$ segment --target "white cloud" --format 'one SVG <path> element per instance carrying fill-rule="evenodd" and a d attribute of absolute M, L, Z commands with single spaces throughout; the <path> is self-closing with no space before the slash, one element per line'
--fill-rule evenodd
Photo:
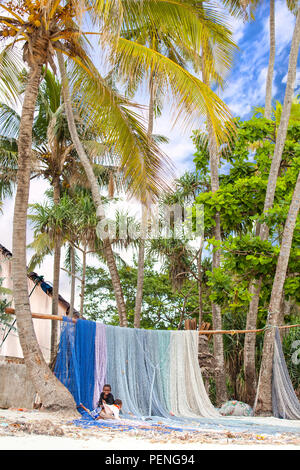
<path fill-rule="evenodd" d="M 232 17 L 231 17 L 229 23 L 231 27 L 232 28 L 234 41 L 239 44 L 244 37 L 246 26 L 247 24 L 240 19 L 239 19 Z"/>
<path fill-rule="evenodd" d="M 275 19 L 276 53 L 280 54 L 284 48 L 290 44 L 292 38 L 294 27 L 295 21 L 295 17 L 287 8 L 285 0 L 281 0 L 276 2 L 275 7 Z M 266 18 L 265 25 L 265 30 L 269 36 L 269 22 Z"/>

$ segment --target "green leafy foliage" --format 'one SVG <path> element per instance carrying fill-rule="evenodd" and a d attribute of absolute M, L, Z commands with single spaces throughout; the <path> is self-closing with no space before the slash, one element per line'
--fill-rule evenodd
<path fill-rule="evenodd" d="M 141 328 L 166 329 L 176 329 L 179 323 L 181 310 L 184 308 L 185 318 L 194 314 L 198 302 L 196 285 L 189 294 L 188 301 L 184 303 L 184 296 L 193 285 L 189 281 L 180 294 L 173 289 L 167 272 L 155 269 L 154 264 L 148 259 L 145 264 L 144 290 L 143 301 L 143 313 L 141 321 Z M 119 320 L 115 300 L 109 275 L 104 267 L 98 268 L 88 267 L 85 295 L 86 300 L 85 315 L 88 319 L 105 321 L 106 324 L 119 325 Z M 136 290 L 137 274 L 137 265 L 131 266 L 124 264 L 119 266 L 119 273 L 126 303 L 126 307 L 128 314 L 128 326 L 133 327 Z"/>

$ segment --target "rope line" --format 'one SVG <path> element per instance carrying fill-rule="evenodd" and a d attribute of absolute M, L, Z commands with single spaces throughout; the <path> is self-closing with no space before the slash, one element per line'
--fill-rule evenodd
<path fill-rule="evenodd" d="M 292 328 L 296 327 L 300 327 L 300 324 L 288 325 L 282 325 L 280 326 L 267 324 L 263 328 L 259 329 L 243 330 L 197 330 L 198 334 L 204 335 L 219 334 L 228 334 L 232 335 L 242 333 L 259 333 L 265 331 L 267 328 L 272 327 L 282 329 Z M 32 318 L 63 321 L 63 317 L 55 315 L 47 315 L 32 313 Z M 15 314 L 15 310 L 12 308 L 6 308 L 5 311 L 6 314 Z M 75 318 L 69 319 L 75 323 L 77 320 Z"/>

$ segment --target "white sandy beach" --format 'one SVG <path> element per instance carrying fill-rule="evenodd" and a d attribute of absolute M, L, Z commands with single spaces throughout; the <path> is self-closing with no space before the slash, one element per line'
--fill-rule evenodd
<path fill-rule="evenodd" d="M 265 449 L 280 450 L 284 449 L 295 450 L 299 449 L 300 443 L 300 422 L 297 433 L 295 430 L 296 421 L 280 420 L 273 418 L 246 418 L 263 425 L 273 425 L 277 423 L 290 428 L 292 432 L 277 433 L 270 435 L 265 433 L 241 432 L 234 432 L 224 429 L 219 431 L 206 429 L 195 433 L 173 431 L 168 436 L 155 431 L 144 431 L 139 429 L 128 431 L 122 431 L 108 428 L 104 429 L 97 427 L 82 428 L 73 424 L 72 420 L 77 417 L 63 417 L 59 414 L 40 411 L 20 411 L 13 409 L 0 409 L 0 450 L 124 450 L 128 451 L 149 450 L 198 450 L 220 449 L 224 450 L 241 449 Z M 244 418 L 236 418 L 240 420 Z"/>

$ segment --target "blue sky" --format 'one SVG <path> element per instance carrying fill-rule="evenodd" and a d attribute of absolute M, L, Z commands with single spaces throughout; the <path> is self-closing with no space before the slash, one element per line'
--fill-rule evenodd
<path fill-rule="evenodd" d="M 255 21 L 244 23 L 239 20 L 231 20 L 234 32 L 234 38 L 239 48 L 235 54 L 232 68 L 226 79 L 227 86 L 219 94 L 235 116 L 239 116 L 243 119 L 248 119 L 254 106 L 263 106 L 265 98 L 265 86 L 269 55 L 269 4 L 268 0 L 263 0 L 262 4 L 258 7 L 255 13 Z M 276 0 L 276 15 L 275 19 L 276 35 L 276 53 L 273 89 L 273 98 L 283 101 L 285 89 L 284 79 L 287 73 L 289 52 L 295 18 L 287 9 L 285 0 Z M 169 119 L 165 115 L 156 122 L 155 132 L 167 135 L 170 139 L 169 144 L 162 147 L 175 163 L 178 175 L 188 169 L 193 169 L 193 156 L 194 148 L 190 136 L 192 131 L 188 131 L 183 135 L 179 126 L 171 132 Z M 298 89 L 300 84 L 300 63 L 298 69 Z"/>
<path fill-rule="evenodd" d="M 234 32 L 234 38 L 240 49 L 235 54 L 233 66 L 227 78 L 227 86 L 220 95 L 229 107 L 234 115 L 246 120 L 251 115 L 251 111 L 254 106 L 264 106 L 266 75 L 269 57 L 269 38 L 268 11 L 269 1 L 263 0 L 255 15 L 255 21 L 248 23 L 236 20 L 231 20 Z M 275 72 L 273 90 L 273 99 L 283 100 L 285 88 L 285 79 L 288 67 L 288 59 L 294 24 L 294 17 L 287 9 L 285 0 L 276 0 L 276 49 Z M 162 116 L 155 122 L 154 133 L 163 134 L 170 139 L 169 143 L 162 146 L 163 150 L 174 162 L 177 177 L 186 170 L 194 169 L 193 160 L 194 147 L 191 140 L 192 128 L 183 133 L 180 125 L 172 129 L 170 118 L 170 113 L 166 107 Z M 3 213 L 0 217 L 0 243 L 11 250 L 13 210 L 14 203 L 13 199 L 9 199 L 4 202 Z M 32 180 L 30 194 L 30 203 L 43 201 L 45 184 L 41 181 Z M 46 280 L 52 281 L 52 260 L 49 256 L 38 271 L 44 275 Z M 60 290 L 61 294 L 67 299 L 69 298 L 69 280 L 62 271 Z M 296 86 L 300 87 L 300 62 L 298 68 L 298 81 Z M 28 227 L 28 244 L 32 239 L 32 232 Z"/>

